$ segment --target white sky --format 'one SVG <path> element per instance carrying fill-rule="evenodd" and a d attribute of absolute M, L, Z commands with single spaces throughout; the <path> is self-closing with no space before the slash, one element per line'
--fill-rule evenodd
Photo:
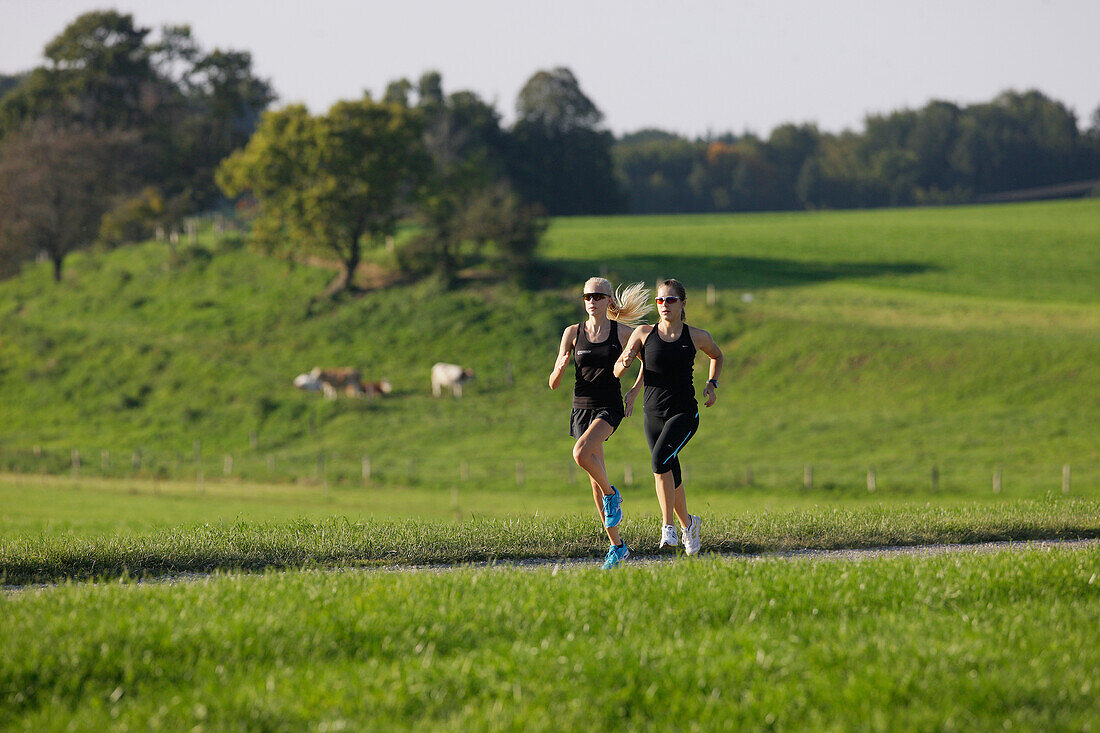
<path fill-rule="evenodd" d="M 824 130 L 859 129 L 866 113 L 921 106 L 933 98 L 968 103 L 988 100 L 1004 89 L 1037 88 L 1074 109 L 1083 128 L 1100 102 L 1100 0 L 717 0 L 387 0 L 119 0 L 0 0 L 0 71 L 11 73 L 40 64 L 42 47 L 82 11 L 110 7 L 133 14 L 139 26 L 189 23 L 201 46 L 250 50 L 259 75 L 271 80 L 282 102 L 301 101 L 320 112 L 337 100 L 358 97 L 365 88 L 380 96 L 388 81 L 403 76 L 415 81 L 425 69 L 440 70 L 446 93 L 468 88 L 492 102 L 509 122 L 518 90 L 534 71 L 561 65 L 571 68 L 616 134 L 652 126 L 691 135 L 748 129 L 765 135 L 782 122 L 817 122 Z"/>

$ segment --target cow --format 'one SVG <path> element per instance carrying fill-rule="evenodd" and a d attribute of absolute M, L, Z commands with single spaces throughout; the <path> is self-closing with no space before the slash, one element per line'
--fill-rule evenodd
<path fill-rule="evenodd" d="M 461 398 L 463 390 L 463 384 L 475 379 L 474 370 L 453 364 L 437 363 L 431 367 L 431 379 L 433 396 L 441 397 L 443 388 L 450 388 L 455 398 Z"/>
<path fill-rule="evenodd" d="M 364 393 L 373 400 L 376 396 L 383 394 L 389 394 L 392 390 L 392 385 L 388 379 L 384 379 L 374 382 L 361 382 L 361 388 Z"/>
<path fill-rule="evenodd" d="M 373 400 L 378 395 L 391 393 L 392 385 L 388 379 L 370 382 L 363 381 L 359 371 L 350 367 L 327 369 L 316 367 L 310 373 L 298 375 L 294 380 L 294 386 L 304 391 L 321 392 L 329 399 L 336 399 L 340 391 L 350 397 L 360 397 L 367 396 Z"/>

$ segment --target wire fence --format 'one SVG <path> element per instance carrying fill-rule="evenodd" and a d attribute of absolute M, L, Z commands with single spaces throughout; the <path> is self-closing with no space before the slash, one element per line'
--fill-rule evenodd
<path fill-rule="evenodd" d="M 589 485 L 589 476 L 568 458 L 519 460 L 488 456 L 462 458 L 373 456 L 368 453 L 320 450 L 314 452 L 253 450 L 235 453 L 205 449 L 197 440 L 190 451 L 52 447 L 0 448 L 0 472 L 93 478 L 193 481 L 199 488 L 207 482 L 236 481 L 350 487 L 387 487 L 416 486 L 445 488 L 466 485 L 497 488 L 542 488 Z M 1087 493 L 1100 487 L 1100 468 L 1095 464 L 1009 462 L 988 464 L 954 462 L 921 464 L 913 461 L 879 462 L 789 460 L 760 463 L 684 459 L 681 464 L 685 485 L 718 490 L 772 489 L 832 492 L 937 494 L 978 493 L 1010 494 Z M 653 486 L 653 478 L 648 461 L 608 461 L 609 480 L 619 486 Z"/>

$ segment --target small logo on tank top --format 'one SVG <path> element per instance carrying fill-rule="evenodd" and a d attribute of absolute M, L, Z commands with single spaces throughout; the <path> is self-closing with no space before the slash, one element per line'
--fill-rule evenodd
<path fill-rule="evenodd" d="M 579 350 L 576 352 L 578 355 L 582 355 L 591 353 L 591 350 Z"/>

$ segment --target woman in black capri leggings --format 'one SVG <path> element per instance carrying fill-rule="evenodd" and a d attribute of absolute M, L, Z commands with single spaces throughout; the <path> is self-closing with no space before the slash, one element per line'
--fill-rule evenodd
<path fill-rule="evenodd" d="M 682 528 L 685 550 L 688 555 L 698 554 L 700 548 L 699 517 L 688 513 L 678 454 L 698 430 L 699 414 L 693 382 L 693 365 L 698 350 L 710 357 L 709 374 L 703 393 L 705 407 L 711 407 L 717 400 L 718 379 L 722 370 L 723 354 L 708 332 L 686 324 L 685 310 L 686 292 L 679 280 L 669 279 L 658 283 L 656 301 L 661 320 L 655 325 L 641 326 L 635 330 L 615 367 L 615 376 L 621 376 L 639 353 L 643 363 L 644 390 L 643 407 L 645 433 L 651 449 L 656 491 L 662 514 L 662 536 L 659 548 L 678 545 L 677 531 L 673 518 L 674 513 Z"/>

